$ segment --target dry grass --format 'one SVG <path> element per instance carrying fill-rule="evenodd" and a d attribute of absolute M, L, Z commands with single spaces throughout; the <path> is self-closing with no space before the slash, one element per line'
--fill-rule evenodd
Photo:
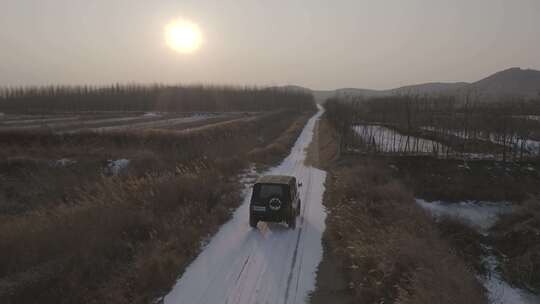
<path fill-rule="evenodd" d="M 255 148 L 261 155 L 252 155 L 250 160 L 266 164 L 277 161 L 285 155 L 307 119 L 308 113 L 302 115 L 288 111 L 279 111 L 262 115 L 252 120 L 233 121 L 188 132 L 162 131 L 139 131 L 104 133 L 88 133 L 58 135 L 46 132 L 16 131 L 0 132 L 0 177 L 0 214 L 22 214 L 37 208 L 47 208 L 60 204 L 70 203 L 75 191 L 83 185 L 87 186 L 97 181 L 103 173 L 109 159 L 129 158 L 130 164 L 124 175 L 143 177 L 147 174 L 159 174 L 188 170 L 191 164 L 206 160 L 228 159 L 234 157 L 247 159 L 247 155 Z M 65 157 L 78 162 L 65 167 L 56 167 L 50 163 Z"/>
<path fill-rule="evenodd" d="M 327 225 L 331 246 L 342 261 L 342 269 L 347 275 L 357 303 L 487 303 L 483 288 L 461 258 L 455 254 L 447 243 L 442 240 L 437 229 L 429 217 L 414 201 L 413 194 L 392 178 L 384 165 L 371 161 L 362 161 L 357 159 L 352 161 L 342 161 L 331 173 L 325 203 L 329 211 Z"/>
<path fill-rule="evenodd" d="M 487 268 L 483 261 L 483 257 L 487 254 L 485 247 L 481 244 L 485 243 L 485 237 L 472 227 L 468 226 L 461 220 L 449 217 L 443 217 L 437 220 L 437 227 L 440 233 L 440 236 L 450 244 L 454 254 L 458 255 L 466 264 L 467 268 L 476 273 L 482 275 L 487 275 Z"/>
<path fill-rule="evenodd" d="M 38 208 L 49 208 L 59 204 L 69 203 L 76 192 L 76 186 L 84 185 L 94 183 L 100 178 L 102 169 L 104 164 L 97 160 L 81 160 L 77 163 L 66 167 L 52 165 L 50 160 L 38 159 L 23 156 L 19 157 L 8 158 L 0 161 L 0 215 L 19 215 L 31 210 Z"/>
<path fill-rule="evenodd" d="M 325 200 L 329 213 L 326 238 L 330 248 L 342 263 L 342 270 L 346 275 L 357 303 L 487 303 L 486 292 L 474 276 L 486 272 L 482 259 L 486 252 L 482 244 L 490 240 L 460 222 L 446 218 L 434 223 L 414 201 L 415 196 L 430 200 L 461 201 L 468 200 L 521 201 L 532 193 L 537 194 L 539 177 L 536 162 L 513 163 L 493 161 L 479 161 L 441 160 L 428 157 L 407 156 L 395 157 L 362 157 L 349 155 L 338 160 L 329 170 Z M 537 200 L 526 204 L 515 214 L 503 218 L 493 230 L 494 247 L 501 252 L 501 268 L 508 281 L 514 284 L 537 292 L 539 288 L 540 259 L 539 234 L 540 217 L 536 216 L 540 206 Z M 342 148 L 348 139 L 350 128 L 346 127 L 358 120 L 345 105 L 341 107 L 331 104 L 331 109 L 335 112 L 328 118 L 341 141 L 335 145 Z M 396 110 L 399 115 L 404 115 L 405 111 Z M 381 111 L 384 119 L 387 112 Z"/>
<path fill-rule="evenodd" d="M 214 169 L 204 169 L 192 175 L 169 177 L 130 178 L 126 181 L 115 178 L 104 178 L 96 188 L 81 191 L 75 207 L 60 206 L 44 213 L 38 212 L 4 221 L 0 227 L 0 247 L 5 248 L 0 254 L 0 275 L 8 289 L 0 290 L 0 298 L 5 297 L 11 301 L 19 303 L 31 302 L 38 295 L 43 303 L 56 303 L 60 297 L 71 302 L 87 302 L 96 297 L 93 291 L 102 289 L 113 290 L 122 286 L 103 284 L 117 277 L 115 271 L 127 271 L 136 277 L 135 283 L 145 285 L 144 279 L 163 288 L 162 282 L 172 283 L 170 279 L 152 280 L 161 274 L 156 273 L 149 277 L 139 276 L 137 271 L 148 272 L 143 266 L 132 271 L 133 265 L 142 264 L 161 263 L 159 256 L 146 253 L 158 250 L 155 244 L 166 243 L 178 261 L 188 261 L 197 252 L 200 239 L 208 234 L 229 216 L 229 208 L 235 207 L 239 201 L 239 185 L 227 178 L 228 174 Z M 174 276 L 179 268 L 167 268 L 165 275 Z M 142 289 L 138 297 L 149 289 Z"/>
<path fill-rule="evenodd" d="M 250 160 L 268 165 L 276 163 L 286 155 L 290 148 L 295 142 L 302 131 L 304 126 L 310 118 L 310 115 L 302 115 L 295 120 L 283 133 L 268 145 L 251 150 L 247 155 Z"/>
<path fill-rule="evenodd" d="M 508 281 L 522 288 L 525 288 L 540 294 L 540 198 L 534 198 L 527 201 L 513 213 L 502 217 L 492 229 L 492 235 L 495 246 L 501 254 L 501 269 L 503 274 Z"/>
<path fill-rule="evenodd" d="M 329 124 L 327 119 L 322 119 L 317 121 L 314 132 L 314 137 L 307 152 L 306 165 L 317 167 L 323 169 L 330 165 L 333 161 L 339 157 L 339 152 L 337 146 L 338 139 L 337 135 Z"/>
<path fill-rule="evenodd" d="M 335 303 L 336 304 L 345 304 L 354 303 L 352 292 L 345 277 L 346 272 L 342 268 L 342 255 L 337 254 L 334 249 L 335 245 L 335 241 L 332 237 L 332 233 L 331 229 L 325 229 L 322 239 L 323 247 L 323 257 L 317 271 L 317 275 L 316 288 L 310 296 L 310 303 L 317 304 Z M 314 137 L 307 151 L 306 165 L 312 166 L 326 170 L 331 169 L 331 167 L 338 156 L 338 137 L 335 131 L 324 117 L 315 124 Z M 331 180 L 328 175 L 325 184 L 326 191 L 332 191 L 327 187 Z M 327 222 L 332 217 L 331 213 L 327 216 Z M 329 194 L 325 194 L 325 200 L 329 198 Z"/>
<path fill-rule="evenodd" d="M 322 119 L 319 130 L 319 165 L 328 170 L 324 203 L 328 209 L 327 226 L 323 239 L 325 247 L 324 257 L 319 270 L 316 290 L 312 297 L 313 303 L 324 303 L 331 299 L 337 299 L 339 303 L 486 303 L 485 292 L 474 276 L 476 268 L 482 266 L 476 264 L 477 247 L 462 244 L 478 236 L 457 223 L 442 221 L 437 228 L 431 219 L 414 201 L 412 193 L 393 177 L 385 162 L 364 158 L 341 158 L 335 161 L 339 139 L 334 128 Z M 336 272 L 344 275 L 348 284 L 337 284 Z M 450 236 L 454 239 L 449 243 L 442 239 Z"/>
<path fill-rule="evenodd" d="M 49 202 L 56 196 L 45 196 L 43 205 L 27 209 L 25 215 L 1 216 L 0 228 L 0 303 L 33 303 L 39 298 L 40 303 L 149 303 L 173 285 L 176 278 L 199 251 L 201 242 L 229 218 L 231 212 L 240 202 L 241 187 L 236 177 L 247 166 L 246 153 L 258 147 L 272 148 L 277 157 L 285 157 L 308 117 L 292 112 L 281 112 L 264 115 L 254 121 L 244 121 L 182 134 L 167 132 L 96 134 L 91 133 L 58 137 L 51 134 L 18 133 L 13 137 L 4 134 L 0 135 L 0 141 L 7 144 L 1 153 L 18 152 L 28 158 L 60 151 L 70 151 L 70 156 L 95 161 L 96 157 L 118 158 L 122 156 L 133 160 L 126 175 L 112 177 L 98 174 L 86 184 L 59 179 L 59 183 L 71 189 L 66 201 Z M 39 172 L 25 160 L 22 165 L 9 164 L 5 173 Z M 274 140 L 281 144 L 279 151 L 271 147 Z M 20 184 L 15 191 L 21 194 L 25 188 Z M 42 166 L 43 158 L 35 160 Z M 105 156 L 98 151 L 107 151 Z M 43 178 L 37 184 L 45 183 Z"/>
<path fill-rule="evenodd" d="M 496 161 L 471 161 L 465 162 L 457 160 L 437 159 L 426 157 L 402 157 L 381 158 L 395 166 L 394 176 L 405 182 L 414 192 L 416 196 L 428 200 L 438 200 L 459 202 L 468 200 L 489 201 L 522 201 L 532 194 L 540 194 L 540 189 L 538 185 L 540 181 L 540 167 L 538 163 L 507 163 Z"/>

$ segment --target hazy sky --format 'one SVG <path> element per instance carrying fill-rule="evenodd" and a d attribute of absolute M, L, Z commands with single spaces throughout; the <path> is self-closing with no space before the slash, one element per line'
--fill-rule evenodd
<path fill-rule="evenodd" d="M 246 84 L 271 85 L 296 84 L 321 89 L 344 87 L 385 88 L 430 81 L 474 81 L 502 69 L 515 66 L 540 69 L 540 0 L 357 0 L 353 1 L 291 0 L 225 0 L 205 1 L 157 0 L 153 1 L 121 0 L 0 0 L 0 85 L 43 84 L 103 84 L 113 82 L 140 82 Z M 180 54 L 167 47 L 163 33 L 166 23 L 178 17 L 188 19 L 198 24 L 204 35 L 204 44 L 195 54 Z"/>

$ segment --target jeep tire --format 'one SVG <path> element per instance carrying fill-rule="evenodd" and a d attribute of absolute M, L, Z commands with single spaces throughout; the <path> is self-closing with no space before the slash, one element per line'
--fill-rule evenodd
<path fill-rule="evenodd" d="M 257 228 L 258 221 L 255 217 L 250 214 L 249 221 L 249 223 L 250 227 L 255 228 Z"/>
<path fill-rule="evenodd" d="M 296 214 L 291 211 L 290 215 L 287 220 L 287 224 L 289 228 L 294 230 L 296 227 Z"/>

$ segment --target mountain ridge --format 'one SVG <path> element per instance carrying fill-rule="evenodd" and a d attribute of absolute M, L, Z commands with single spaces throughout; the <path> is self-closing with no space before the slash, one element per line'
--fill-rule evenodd
<path fill-rule="evenodd" d="M 492 100 L 511 97 L 516 97 L 528 99 L 540 98 L 540 71 L 532 69 L 522 69 L 518 67 L 513 67 L 495 73 L 477 81 L 473 82 L 431 82 L 404 86 L 386 90 L 377 90 L 361 88 L 341 88 L 333 90 L 314 90 L 307 88 L 293 85 L 285 86 L 285 88 L 293 88 L 299 90 L 306 90 L 312 92 L 317 102 L 321 103 L 329 97 L 352 96 L 377 97 L 397 95 L 415 94 L 424 95 L 452 95 L 457 96 L 468 93 L 473 93 L 481 98 Z"/>

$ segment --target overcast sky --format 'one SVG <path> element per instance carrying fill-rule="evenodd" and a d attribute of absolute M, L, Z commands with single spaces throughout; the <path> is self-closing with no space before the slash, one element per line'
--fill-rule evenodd
<path fill-rule="evenodd" d="M 193 0 L 144 0 L 0 0 L 0 85 L 53 84 L 104 84 L 113 82 L 170 83 L 199 83 L 275 85 L 295 84 L 317 89 L 356 87 L 382 89 L 430 81 L 474 81 L 502 69 L 515 66 L 540 69 L 540 0 L 353 0 L 349 1 L 295 0 L 217 0 L 213 1 Z M 163 30 L 168 22 L 179 17 L 191 20 L 203 31 L 204 45 L 194 54 L 180 54 L 166 46 Z"/>

